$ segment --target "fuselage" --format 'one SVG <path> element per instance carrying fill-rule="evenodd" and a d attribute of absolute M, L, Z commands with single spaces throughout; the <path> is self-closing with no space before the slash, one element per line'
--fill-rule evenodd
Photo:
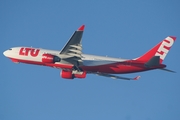
<path fill-rule="evenodd" d="M 82 63 L 80 66 L 80 68 L 88 73 L 94 72 L 109 73 L 114 74 L 129 73 L 145 71 L 160 68 L 162 68 L 167 67 L 163 64 L 162 64 L 158 66 L 150 68 L 145 67 L 144 64 L 146 64 L 142 61 L 139 61 L 135 59 L 124 59 L 109 57 L 98 56 L 94 55 L 82 54 Z M 55 62 L 43 61 L 43 55 L 46 54 L 57 56 L 60 58 L 62 58 L 60 54 L 59 55 L 60 51 L 44 49 L 40 48 L 24 47 L 13 47 L 3 53 L 6 57 L 10 58 L 13 62 L 19 63 L 25 63 L 30 64 L 47 66 L 56 68 L 61 69 L 70 69 L 70 71 L 73 67 L 73 64 L 67 62 L 62 59 L 61 60 L 60 62 Z"/>

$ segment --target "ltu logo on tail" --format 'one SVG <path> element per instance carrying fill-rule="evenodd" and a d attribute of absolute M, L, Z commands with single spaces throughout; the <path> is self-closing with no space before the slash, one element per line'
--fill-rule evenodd
<path fill-rule="evenodd" d="M 166 56 L 169 50 L 173 44 L 174 42 L 173 38 L 169 37 L 167 37 L 161 44 L 155 55 L 156 56 L 160 56 L 160 59 L 163 60 L 164 60 L 164 59 Z"/>

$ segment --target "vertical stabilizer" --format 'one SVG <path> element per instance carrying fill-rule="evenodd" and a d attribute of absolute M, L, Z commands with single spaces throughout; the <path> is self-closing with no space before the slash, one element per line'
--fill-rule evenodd
<path fill-rule="evenodd" d="M 140 57 L 135 60 L 137 60 L 145 62 L 149 61 L 152 57 L 157 56 L 161 57 L 160 58 L 160 63 L 162 63 L 169 51 L 176 39 L 176 37 L 169 36 L 166 38 L 150 50 L 146 53 Z"/>

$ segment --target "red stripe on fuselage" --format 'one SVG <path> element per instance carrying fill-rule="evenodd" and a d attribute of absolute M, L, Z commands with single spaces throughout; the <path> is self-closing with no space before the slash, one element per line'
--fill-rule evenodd
<path fill-rule="evenodd" d="M 92 66 L 81 66 L 82 69 L 86 71 L 97 72 L 105 73 L 116 74 L 122 74 L 129 73 L 140 72 L 150 70 L 161 68 L 163 68 L 167 66 L 163 64 L 161 64 L 158 66 L 153 67 L 149 68 L 145 67 L 143 62 L 134 60 L 130 60 L 125 62 L 120 62 L 106 65 Z"/>
<path fill-rule="evenodd" d="M 73 67 L 73 65 L 69 64 L 61 64 L 47 63 L 39 62 L 35 61 L 25 60 L 20 59 L 10 58 L 13 62 L 19 62 L 28 64 L 39 65 L 47 66 L 52 67 L 64 69 L 72 69 Z"/>
<path fill-rule="evenodd" d="M 167 66 L 163 64 L 161 64 L 158 66 L 153 67 L 149 68 L 145 67 L 143 62 L 135 60 L 130 60 L 128 61 L 115 63 L 111 64 L 95 66 L 81 66 L 81 67 L 84 71 L 95 72 L 107 73 L 114 74 L 118 74 L 131 73 L 144 71 L 156 69 L 160 68 L 164 68 Z M 52 67 L 64 69 L 71 69 L 71 70 L 73 69 L 73 65 L 69 64 L 59 64 L 47 63 L 32 61 L 28 60 L 24 60 L 12 58 L 9 58 L 12 60 L 16 62 L 20 62 L 29 64 L 40 65 Z"/>

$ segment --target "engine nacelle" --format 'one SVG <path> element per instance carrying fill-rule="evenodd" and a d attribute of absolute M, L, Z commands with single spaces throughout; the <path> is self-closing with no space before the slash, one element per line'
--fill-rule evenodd
<path fill-rule="evenodd" d="M 61 75 L 62 78 L 69 79 L 74 79 L 74 74 L 73 76 L 72 71 L 70 71 L 62 70 L 60 75 Z"/>
<path fill-rule="evenodd" d="M 60 62 L 62 60 L 57 56 L 56 56 L 49 54 L 43 54 L 42 57 L 42 62 L 45 63 L 51 63 Z"/>
<path fill-rule="evenodd" d="M 81 74 L 74 74 L 75 78 L 86 78 L 86 71 L 82 71 L 84 72 Z"/>
<path fill-rule="evenodd" d="M 62 70 L 60 75 L 61 75 L 62 78 L 68 79 L 81 78 L 85 78 L 86 76 L 86 72 L 84 70 L 82 74 L 73 74 L 72 71 Z"/>

